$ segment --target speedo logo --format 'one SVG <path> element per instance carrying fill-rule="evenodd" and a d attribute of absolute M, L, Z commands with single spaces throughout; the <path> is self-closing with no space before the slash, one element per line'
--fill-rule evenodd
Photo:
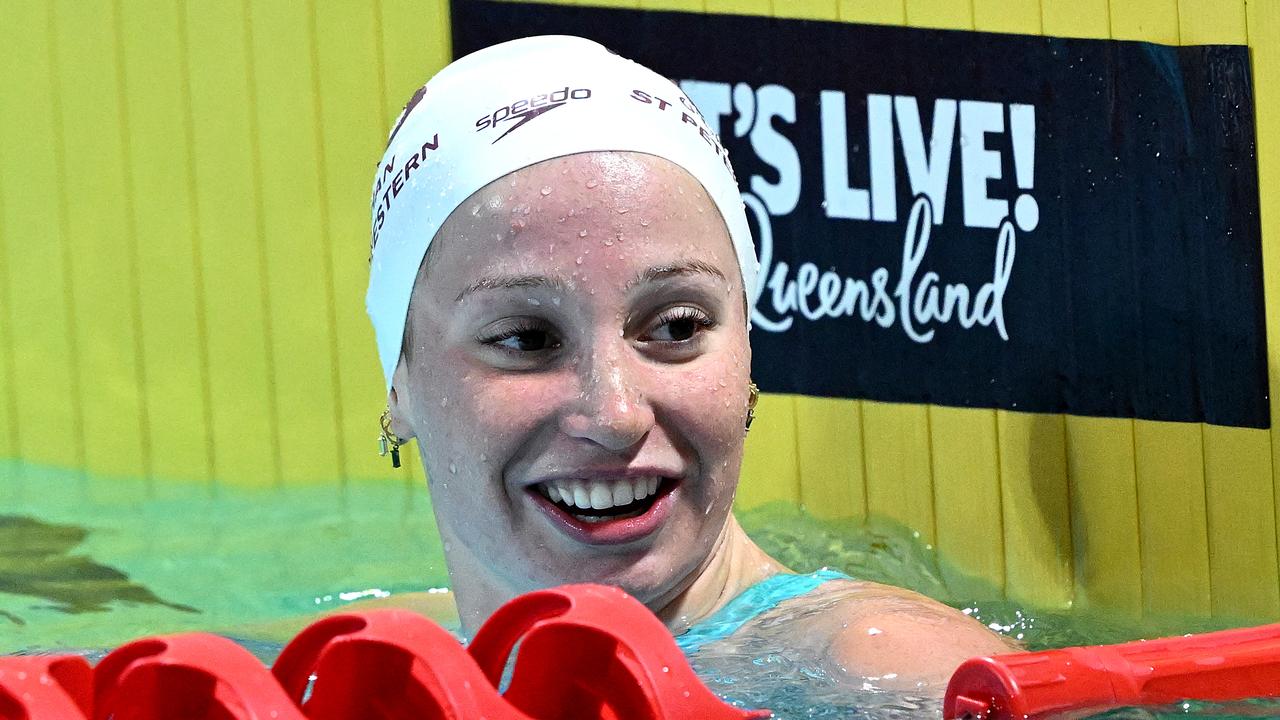
<path fill-rule="evenodd" d="M 511 123 L 507 129 L 490 144 L 496 143 L 520 127 L 545 113 L 563 106 L 572 101 L 589 99 L 593 93 L 587 88 L 571 89 L 567 86 L 562 89 L 521 100 L 500 108 L 478 119 L 475 124 L 478 132 L 491 128 L 496 129 L 500 124 Z"/>

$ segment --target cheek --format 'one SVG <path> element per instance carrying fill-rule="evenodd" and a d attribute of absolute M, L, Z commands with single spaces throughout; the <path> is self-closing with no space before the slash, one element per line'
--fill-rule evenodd
<path fill-rule="evenodd" d="M 729 465 L 736 465 L 745 438 L 744 425 L 748 394 L 748 373 L 737 366 L 730 357 L 723 361 L 692 372 L 666 372 L 662 384 L 670 389 L 667 406 L 674 412 L 680 425 L 678 431 L 708 465 L 714 463 L 715 467 L 706 467 L 705 472 L 716 474 Z"/>

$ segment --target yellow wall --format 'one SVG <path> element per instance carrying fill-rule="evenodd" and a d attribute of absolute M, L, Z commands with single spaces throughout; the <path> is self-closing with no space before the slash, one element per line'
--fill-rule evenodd
<path fill-rule="evenodd" d="M 0 456 L 85 469 L 94 475 L 154 477 L 153 493 L 174 481 L 268 485 L 393 477 L 373 448 L 383 389 L 363 308 L 370 175 L 389 125 L 411 91 L 449 58 L 447 0 L 260 2 L 12 0 L 0 26 Z M 1012 597 L 1045 605 L 1272 618 L 1280 614 L 1273 431 L 769 395 L 762 401 L 740 498 L 744 506 L 785 498 L 833 519 L 887 515 L 918 530 L 958 571 L 949 580 L 959 592 L 993 584 Z M 1180 43 L 1250 43 L 1255 68 L 1268 318 L 1280 317 L 1280 212 L 1265 200 L 1280 174 L 1280 3 L 1210 0 L 621 0 L 600 5 L 778 15 L 859 22 Z M 1274 397 L 1280 360 L 1273 340 L 1269 357 Z M 421 469 L 410 451 L 410 472 L 396 476 L 420 483 Z"/>

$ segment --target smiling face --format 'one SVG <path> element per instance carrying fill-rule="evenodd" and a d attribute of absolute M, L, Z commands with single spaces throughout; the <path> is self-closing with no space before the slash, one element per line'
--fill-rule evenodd
<path fill-rule="evenodd" d="M 392 408 L 398 434 L 417 436 L 430 481 L 431 495 L 460 603 L 467 582 L 508 596 L 556 584 L 592 581 L 618 585 L 652 606 L 683 590 L 703 567 L 726 523 L 741 466 L 750 360 L 741 275 L 727 231 L 714 204 L 690 174 L 664 159 L 633 153 L 590 153 L 545 161 L 502 178 L 473 195 L 443 224 L 415 289 L 409 311 L 406 350 L 395 375 Z"/>

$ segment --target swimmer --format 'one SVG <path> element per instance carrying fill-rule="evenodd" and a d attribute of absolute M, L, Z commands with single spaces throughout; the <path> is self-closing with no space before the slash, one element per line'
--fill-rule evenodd
<path fill-rule="evenodd" d="M 972 619 L 922 595 L 826 572 L 797 576 L 757 547 L 731 515 L 755 394 L 751 384 L 748 300 L 759 269 L 736 182 L 717 136 L 674 83 L 583 38 L 539 37 L 504 43 L 455 61 L 415 95 L 395 126 L 373 184 L 371 277 L 367 300 L 386 382 L 389 444 L 415 439 L 424 465 L 462 629 L 469 635 L 500 605 L 521 593 L 567 583 L 593 582 L 617 585 L 649 606 L 688 650 L 727 635 L 751 634 L 761 618 L 800 601 L 827 598 L 822 611 L 788 619 L 790 643 L 817 650 L 850 678 L 880 678 L 880 687 L 941 690 L 952 670 L 970 656 L 1010 651 L 1011 645 Z"/>

